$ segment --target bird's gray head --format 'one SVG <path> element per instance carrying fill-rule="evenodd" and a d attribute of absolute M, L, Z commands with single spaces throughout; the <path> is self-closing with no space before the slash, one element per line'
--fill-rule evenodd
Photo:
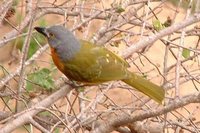
<path fill-rule="evenodd" d="M 61 59 L 65 61 L 68 60 L 72 59 L 75 54 L 80 50 L 80 44 L 79 42 L 73 34 L 73 33 L 64 27 L 62 26 L 52 26 L 48 28 L 40 27 L 35 27 L 35 28 L 38 32 L 42 34 L 46 37 L 51 48 L 55 49 L 60 58 Z"/>

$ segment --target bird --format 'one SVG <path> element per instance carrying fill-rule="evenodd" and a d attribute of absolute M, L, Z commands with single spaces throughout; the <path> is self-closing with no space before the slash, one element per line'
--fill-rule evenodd
<path fill-rule="evenodd" d="M 54 63 L 61 72 L 69 79 L 76 82 L 86 84 L 91 84 L 93 85 L 115 80 L 120 80 L 139 91 L 148 96 L 152 99 L 160 104 L 162 104 L 165 94 L 164 88 L 155 84 L 139 75 L 136 74 L 128 70 L 129 64 L 126 60 L 102 46 L 98 46 L 93 43 L 89 41 L 76 38 L 74 34 L 68 29 L 63 26 L 59 25 L 56 25 L 48 27 L 34 27 L 35 30 L 45 36 L 47 40 L 50 47 L 52 59 Z"/>

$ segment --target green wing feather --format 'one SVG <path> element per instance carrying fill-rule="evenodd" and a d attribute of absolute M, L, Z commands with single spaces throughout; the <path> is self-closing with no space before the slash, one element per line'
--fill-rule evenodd
<path fill-rule="evenodd" d="M 74 80 L 82 82 L 95 83 L 100 83 L 113 80 L 118 80 L 127 78 L 129 73 L 127 69 L 128 65 L 128 63 L 124 60 L 105 48 L 103 47 L 98 47 L 94 45 L 89 42 L 81 40 L 82 47 L 81 48 L 80 52 L 77 53 L 74 58 L 71 59 L 71 61 L 67 61 L 65 67 L 66 67 L 65 72 L 68 77 L 73 79 Z"/>

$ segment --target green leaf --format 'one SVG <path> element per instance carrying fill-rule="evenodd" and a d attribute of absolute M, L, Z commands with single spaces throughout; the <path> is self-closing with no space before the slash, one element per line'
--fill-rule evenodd
<path fill-rule="evenodd" d="M 28 53 L 28 60 L 31 56 L 32 57 L 33 54 L 37 51 L 39 47 L 32 38 L 31 40 Z"/>
<path fill-rule="evenodd" d="M 158 31 L 159 31 L 165 28 L 165 26 L 157 19 L 153 20 L 152 24 L 153 22 L 153 26 L 157 32 Z"/>
<path fill-rule="evenodd" d="M 79 93 L 80 92 L 84 92 L 85 88 L 83 87 L 79 87 L 81 88 L 78 88 Z"/>
<path fill-rule="evenodd" d="M 118 13 L 121 13 L 125 11 L 125 9 L 120 6 L 116 7 L 115 11 Z"/>
<path fill-rule="evenodd" d="M 33 54 L 37 51 L 39 47 L 35 40 L 32 38 L 31 37 L 30 44 L 28 54 L 28 60 L 31 56 L 32 57 Z M 16 46 L 21 52 L 25 39 L 25 37 L 21 37 L 15 40 Z M 37 40 L 40 44 L 44 44 L 45 42 L 45 38 L 40 34 L 35 34 L 35 36 L 37 39 Z"/>
<path fill-rule="evenodd" d="M 17 24 L 20 24 L 23 19 L 23 15 L 19 12 L 16 12 L 16 20 Z"/>
<path fill-rule="evenodd" d="M 182 52 L 182 56 L 185 58 L 189 58 L 190 56 L 190 51 L 191 50 L 187 49 L 184 48 Z"/>
<path fill-rule="evenodd" d="M 38 23 L 39 23 L 39 26 L 43 27 L 47 26 L 47 21 L 43 18 L 41 19 L 40 19 Z"/>
<path fill-rule="evenodd" d="M 29 93 L 30 92 L 34 91 L 34 86 L 31 82 L 27 81 L 26 85 L 26 89 Z"/>
<path fill-rule="evenodd" d="M 53 133 L 60 133 L 60 132 L 59 128 L 56 128 Z"/>
<path fill-rule="evenodd" d="M 85 96 L 86 99 L 90 99 L 90 97 L 89 96 Z"/>
<path fill-rule="evenodd" d="M 12 2 L 12 6 L 15 6 L 19 5 L 20 0 L 15 0 Z"/>
<path fill-rule="evenodd" d="M 32 38 L 31 37 L 30 43 L 28 55 L 28 60 L 31 56 L 32 57 L 33 54 L 37 51 L 39 47 L 36 41 Z M 39 44 L 44 44 L 45 42 L 45 38 L 40 34 L 35 34 L 35 38 L 36 37 Z"/>
<path fill-rule="evenodd" d="M 52 77 L 51 72 L 49 69 L 45 68 L 42 69 L 28 75 L 28 80 L 32 81 L 31 82 L 27 82 L 27 86 L 26 87 L 28 91 L 33 91 L 34 84 L 32 83 L 34 83 L 44 88 L 49 90 L 53 88 L 54 88 L 54 82 Z"/>
<path fill-rule="evenodd" d="M 46 116 L 51 116 L 51 113 L 47 111 L 42 111 L 44 112 L 41 112 L 37 115 Z"/>

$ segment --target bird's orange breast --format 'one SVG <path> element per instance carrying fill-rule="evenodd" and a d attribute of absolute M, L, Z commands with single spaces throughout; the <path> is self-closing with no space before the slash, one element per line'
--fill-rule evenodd
<path fill-rule="evenodd" d="M 64 73 L 64 62 L 61 61 L 55 49 L 51 47 L 51 51 L 52 57 L 54 63 L 60 71 Z"/>

